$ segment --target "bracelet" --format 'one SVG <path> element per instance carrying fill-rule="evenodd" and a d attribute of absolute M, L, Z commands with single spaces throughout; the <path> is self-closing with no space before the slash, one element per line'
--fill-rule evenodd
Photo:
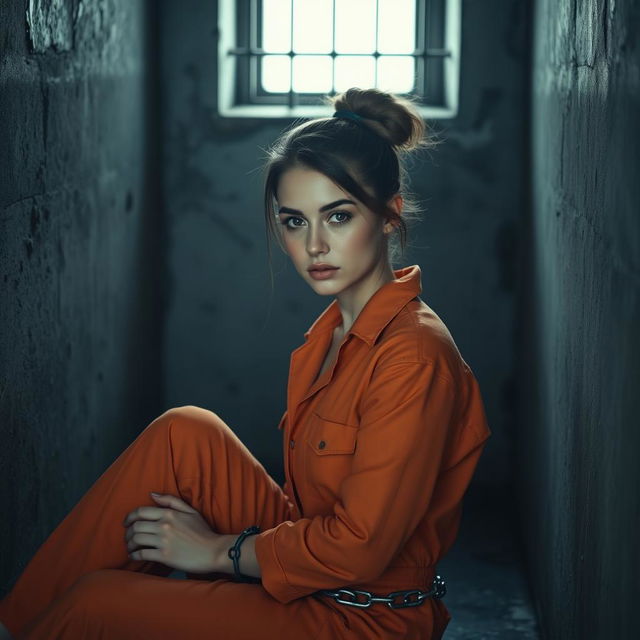
<path fill-rule="evenodd" d="M 260 529 L 256 524 L 243 530 L 236 540 L 233 546 L 228 551 L 228 557 L 233 560 L 235 582 L 260 582 L 260 580 L 240 573 L 239 566 L 239 559 L 241 554 L 240 550 L 240 546 L 246 537 L 259 533 Z"/>

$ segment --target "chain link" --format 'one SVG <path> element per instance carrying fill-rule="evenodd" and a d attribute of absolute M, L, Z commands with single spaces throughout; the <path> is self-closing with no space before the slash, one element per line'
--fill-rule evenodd
<path fill-rule="evenodd" d="M 397 591 L 390 593 L 386 596 L 376 596 L 370 592 L 361 590 L 354 590 L 342 588 L 335 591 L 327 590 L 320 590 L 319 593 L 332 597 L 337 602 L 341 604 L 362 608 L 367 608 L 377 602 L 386 604 L 393 609 L 397 609 L 418 606 L 422 604 L 426 598 L 430 597 L 435 598 L 442 598 L 446 593 L 446 584 L 444 578 L 437 574 L 433 579 L 432 587 L 429 591 L 413 590 Z M 397 598 L 402 598 L 402 601 L 398 602 Z M 364 597 L 364 601 L 360 599 Z"/>

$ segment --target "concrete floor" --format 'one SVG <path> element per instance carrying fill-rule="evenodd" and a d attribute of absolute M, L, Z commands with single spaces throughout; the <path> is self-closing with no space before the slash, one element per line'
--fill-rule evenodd
<path fill-rule="evenodd" d="M 503 495 L 482 495 L 478 492 L 465 501 L 459 536 L 451 550 L 438 566 L 438 571 L 446 580 L 447 592 L 443 599 L 453 617 L 444 636 L 445 640 L 537 640 L 540 636 L 526 581 L 513 517 L 503 507 L 507 503 Z"/>

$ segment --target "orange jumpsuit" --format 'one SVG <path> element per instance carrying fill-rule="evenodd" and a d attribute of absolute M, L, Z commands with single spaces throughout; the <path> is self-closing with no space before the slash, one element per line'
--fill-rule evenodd
<path fill-rule="evenodd" d="M 152 422 L 100 477 L 38 550 L 0 607 L 0 619 L 16 638 L 195 639 L 384 639 L 440 639 L 451 617 L 442 599 L 428 598 L 419 606 L 394 610 L 379 602 L 366 609 L 339 604 L 318 590 L 348 587 L 385 595 L 395 590 L 429 589 L 439 560 L 453 544 L 458 531 L 463 498 L 490 433 L 477 382 L 440 318 L 421 299 L 421 271 L 415 264 L 395 271 L 395 279 L 381 287 L 369 300 L 342 341 L 333 365 L 314 381 L 331 343 L 333 329 L 343 321 L 335 299 L 304 334 L 305 342 L 291 354 L 286 411 L 277 427 L 282 431 L 286 480 L 281 489 L 218 414 L 193 406 L 170 409 Z M 173 570 L 160 563 L 128 559 L 122 521 L 126 513 L 143 504 L 152 504 L 148 491 L 176 494 L 196 508 L 218 533 L 236 533 L 255 523 L 262 529 L 255 537 L 256 556 L 262 572 L 261 584 L 235 583 L 228 574 L 189 574 L 186 580 L 165 577 Z"/>

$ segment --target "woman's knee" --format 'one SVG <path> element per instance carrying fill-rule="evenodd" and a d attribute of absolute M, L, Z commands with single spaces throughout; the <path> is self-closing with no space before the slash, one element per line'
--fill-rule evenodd
<path fill-rule="evenodd" d="M 185 405 L 171 408 L 157 418 L 154 422 L 160 429 L 168 429 L 173 437 L 179 437 L 183 435 L 190 439 L 202 437 L 209 438 L 213 436 L 227 435 L 230 429 L 221 417 L 212 411 L 193 405 Z"/>

